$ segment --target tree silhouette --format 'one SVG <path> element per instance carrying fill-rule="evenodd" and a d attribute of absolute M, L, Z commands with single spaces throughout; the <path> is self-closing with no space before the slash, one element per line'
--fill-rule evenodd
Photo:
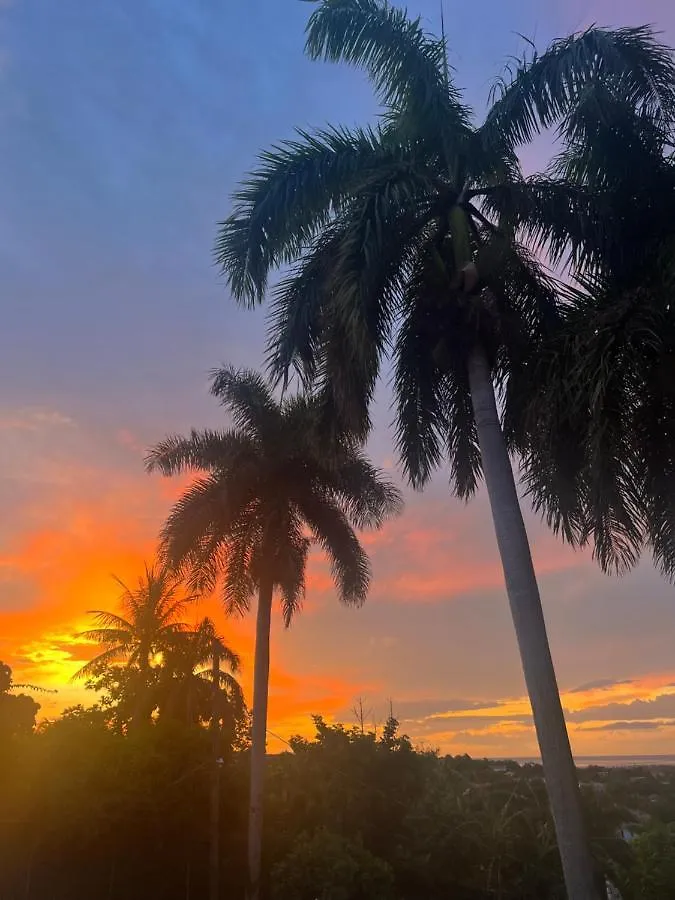
<path fill-rule="evenodd" d="M 119 600 L 120 613 L 98 610 L 90 611 L 96 626 L 81 633 L 81 637 L 106 648 L 78 670 L 73 677 L 77 680 L 98 676 L 122 663 L 125 670 L 123 703 L 128 709 L 132 726 L 137 726 L 150 718 L 154 705 L 153 687 L 156 680 L 152 662 L 170 648 L 177 635 L 186 630 L 188 625 L 178 619 L 195 598 L 185 594 L 179 579 L 165 566 L 146 566 L 144 573 L 138 580 L 136 587 L 130 588 L 119 579 L 115 579 L 123 590 Z"/>
<path fill-rule="evenodd" d="M 178 631 L 171 636 L 163 653 L 157 700 L 159 719 L 175 719 L 186 724 L 211 721 L 213 711 L 213 659 L 216 654 L 219 662 L 218 689 L 222 699 L 219 718 L 226 717 L 232 729 L 246 711 L 242 690 L 234 675 L 240 671 L 240 660 L 238 654 L 229 647 L 218 633 L 214 624 L 209 618 L 204 618 L 191 630 Z M 222 663 L 229 668 L 230 672 L 221 670 Z"/>
<path fill-rule="evenodd" d="M 526 457 L 530 492 L 551 523 L 576 545 L 590 542 L 603 569 L 623 571 L 637 564 L 645 547 L 651 550 L 655 565 L 671 580 L 675 575 L 675 406 L 672 387 L 675 382 L 675 312 L 672 301 L 675 278 L 675 227 L 672 214 L 675 197 L 675 118 L 660 110 L 658 114 L 598 81 L 577 108 L 553 171 L 600 196 L 608 214 L 600 245 L 594 250 L 595 268 L 578 274 L 578 287 L 569 293 L 565 325 L 545 354 L 541 354 L 524 372 L 525 382 L 515 387 L 511 413 L 530 420 L 520 431 L 529 435 L 522 449 Z"/>
<path fill-rule="evenodd" d="M 260 884 L 263 785 L 268 699 L 270 625 L 274 592 L 280 595 L 284 623 L 288 626 L 300 607 L 305 588 L 306 561 L 313 542 L 327 553 L 340 600 L 348 605 L 360 605 L 365 600 L 370 579 L 370 566 L 353 527 L 377 527 L 401 506 L 398 492 L 369 462 L 350 438 L 334 436 L 330 442 L 320 436 L 315 404 L 300 396 L 277 402 L 263 378 L 256 373 L 225 368 L 213 373 L 212 392 L 232 416 L 233 428 L 227 431 L 192 431 L 188 437 L 170 437 L 156 446 L 147 458 L 148 470 L 173 475 L 185 470 L 202 473 L 173 508 L 161 535 L 167 563 L 188 575 L 188 584 L 196 590 L 213 590 L 220 581 L 225 608 L 231 613 L 247 612 L 255 593 L 258 600 L 255 653 L 249 825 L 249 865 L 251 898 L 257 898 Z"/>
<path fill-rule="evenodd" d="M 384 356 L 392 349 L 397 410 L 397 443 L 406 472 L 415 486 L 422 486 L 445 457 L 449 460 L 455 493 L 468 499 L 485 478 L 570 897 L 579 900 L 600 896 L 584 831 L 576 775 L 561 707 L 531 555 L 495 397 L 495 381 L 503 390 L 561 320 L 552 285 L 522 241 L 547 248 L 552 261 L 597 265 L 604 223 L 592 192 L 572 179 L 522 178 L 516 155 L 516 145 L 573 114 L 588 85 L 601 78 L 650 110 L 675 109 L 673 60 L 646 29 L 592 30 L 553 45 L 548 52 L 516 66 L 509 83 L 503 84 L 484 122 L 476 127 L 452 79 L 444 40 L 426 35 L 420 23 L 383 0 L 322 0 L 309 19 L 306 48 L 311 57 L 353 63 L 367 70 L 385 110 L 376 128 L 306 133 L 263 154 L 259 166 L 235 195 L 236 209 L 221 229 L 215 251 L 236 299 L 251 306 L 263 300 L 270 270 L 290 263 L 293 269 L 275 290 L 272 312 L 270 356 L 272 370 L 285 379 L 292 368 L 322 396 L 326 410 L 361 437 L 370 426 L 368 411 Z"/>
<path fill-rule="evenodd" d="M 40 706 L 34 699 L 23 693 L 15 695 L 10 692 L 17 687 L 25 687 L 25 685 L 17 685 L 13 683 L 11 667 L 0 661 L 0 745 L 13 737 L 30 734 L 35 727 L 36 719 Z"/>

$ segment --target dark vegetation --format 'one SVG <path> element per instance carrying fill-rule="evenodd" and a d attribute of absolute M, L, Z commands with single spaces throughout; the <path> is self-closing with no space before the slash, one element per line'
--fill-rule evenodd
<path fill-rule="evenodd" d="M 565 897 L 541 766 L 451 757 L 416 750 L 391 719 L 377 732 L 328 724 L 316 716 L 314 738 L 292 738 L 288 751 L 268 758 L 263 894 L 279 900 L 410 900 L 454 897 L 460 900 L 552 900 Z M 18 712 L 13 737 L 5 736 L 0 746 L 1 845 L 0 892 L 1 900 L 75 900 L 159 897 L 180 900 L 207 897 L 209 829 L 208 798 L 213 748 L 206 729 L 174 721 L 157 722 L 126 734 L 114 724 L 115 702 L 105 701 L 101 706 L 73 708 L 30 734 Z M 663 769 L 581 769 L 582 792 L 594 854 L 627 900 L 667 900 L 672 890 L 675 856 L 675 770 Z M 246 886 L 246 830 L 248 799 L 248 741 L 223 728 L 218 751 L 223 759 L 220 794 L 221 898 L 241 898 Z"/>

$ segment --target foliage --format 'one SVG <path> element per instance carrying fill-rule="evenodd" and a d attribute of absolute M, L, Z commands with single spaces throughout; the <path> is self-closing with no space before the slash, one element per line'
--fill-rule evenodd
<path fill-rule="evenodd" d="M 588 367 L 597 364 L 594 335 L 607 336 L 608 351 L 602 357 L 603 396 L 588 391 L 599 379 L 578 377 L 576 350 L 563 378 L 546 369 L 548 348 L 567 323 L 568 298 L 537 261 L 542 252 L 589 284 L 611 268 L 624 284 L 627 266 L 617 269 L 616 259 L 633 258 L 635 244 L 650 246 L 659 222 L 671 227 L 672 199 L 657 190 L 665 176 L 652 151 L 675 117 L 675 61 L 648 28 L 589 29 L 515 63 L 496 88 L 486 120 L 475 122 L 452 78 L 444 41 L 427 33 L 420 22 L 383 0 L 322 0 L 310 15 L 306 46 L 309 57 L 358 65 L 368 73 L 384 109 L 372 129 L 333 129 L 307 133 L 269 150 L 236 194 L 234 212 L 221 228 L 215 253 L 236 299 L 245 304 L 262 303 L 271 271 L 291 265 L 272 293 L 269 357 L 271 370 L 283 379 L 294 371 L 320 396 L 329 416 L 364 436 L 370 425 L 368 410 L 385 359 L 393 363 L 397 445 L 404 469 L 413 484 L 421 487 L 444 460 L 449 463 L 452 488 L 461 498 L 473 495 L 482 473 L 467 375 L 468 354 L 480 343 L 502 393 L 510 448 L 519 451 L 535 504 L 569 541 L 592 544 L 604 569 L 634 564 L 646 538 L 664 569 L 675 563 L 671 474 L 670 400 L 660 388 L 658 361 L 673 355 L 650 335 L 667 335 L 652 318 L 640 351 L 627 367 L 614 363 L 632 352 L 634 338 L 612 342 L 616 320 L 625 321 L 623 310 L 609 305 L 606 328 L 572 326 L 587 344 Z M 557 127 L 567 149 L 552 171 L 526 180 L 521 173 L 514 149 L 544 128 Z M 639 471 L 626 451 L 625 421 L 631 415 L 650 456 Z M 643 142 L 626 143 L 622 108 L 639 120 Z M 642 204 L 637 224 L 633 215 L 633 172 Z M 629 177 L 622 200 L 612 199 L 617 177 Z M 651 153 L 650 180 L 639 183 L 646 151 Z M 567 411 L 581 406 L 580 419 Z"/>
<path fill-rule="evenodd" d="M 392 720 L 376 733 L 329 723 L 317 716 L 314 738 L 292 738 L 290 751 L 269 758 L 264 894 L 284 900 L 307 897 L 310 886 L 326 898 L 391 897 L 419 900 L 562 900 L 563 885 L 540 766 L 498 763 L 417 751 Z M 48 897 L 54 900 L 82 900 L 98 894 L 141 900 L 151 890 L 167 900 L 194 900 L 207 894 L 208 804 L 211 740 L 206 728 L 167 720 L 125 735 L 108 728 L 96 710 L 73 709 L 34 733 L 13 740 L 1 753 L 0 790 L 2 797 L 0 895 L 8 900 Z M 657 770 L 580 770 L 596 856 L 628 900 L 664 900 L 663 886 L 672 883 L 672 828 L 656 827 L 673 814 L 675 771 Z M 221 803 L 222 898 L 240 898 L 244 893 L 248 753 L 237 750 L 223 733 Z M 637 812 L 642 819 L 632 844 L 618 838 L 618 826 L 628 824 Z"/>
<path fill-rule="evenodd" d="M 271 876 L 272 890 L 271 896 L 276 900 L 371 900 L 389 900 L 393 895 L 393 873 L 387 864 L 370 853 L 359 844 L 321 829 L 311 836 L 303 833 L 298 836 L 290 853 L 274 869 Z"/>
<path fill-rule="evenodd" d="M 216 714 L 221 727 L 245 742 L 247 712 L 242 690 L 234 675 L 240 668 L 240 657 L 225 643 L 211 620 L 205 617 L 192 629 L 177 618 L 195 598 L 184 593 L 178 576 L 164 567 L 156 570 L 147 567 L 134 592 L 125 586 L 120 601 L 121 613 L 98 611 L 92 613 L 99 627 L 84 632 L 84 637 L 107 648 L 78 670 L 74 678 L 87 678 L 86 686 L 102 695 L 93 708 L 74 707 L 66 712 L 68 718 L 86 718 L 102 722 L 120 732 L 125 731 L 138 722 L 148 722 L 154 713 L 162 720 L 196 724 L 211 721 Z M 213 656 L 218 658 L 218 685 L 214 696 Z"/>
<path fill-rule="evenodd" d="M 640 900 L 663 900 L 672 893 L 675 882 L 675 825 L 660 824 L 647 830 L 636 837 L 632 846 L 634 862 L 629 882 L 632 896 Z"/>
<path fill-rule="evenodd" d="M 187 576 L 189 585 L 198 591 L 213 590 L 220 582 L 225 609 L 238 614 L 248 610 L 252 597 L 264 579 L 280 592 L 284 621 L 288 626 L 304 598 L 306 557 L 313 542 L 326 552 L 341 601 L 358 605 L 365 599 L 370 579 L 370 566 L 353 527 L 378 526 L 401 507 L 399 492 L 373 467 L 350 437 L 334 436 L 330 440 L 321 434 L 313 402 L 298 396 L 277 402 L 264 378 L 253 372 L 225 368 L 213 373 L 212 391 L 232 417 L 234 427 L 227 431 L 192 431 L 189 437 L 170 437 L 155 447 L 148 457 L 147 468 L 171 476 L 185 470 L 202 473 L 173 508 L 163 531 L 163 552 L 170 565 Z"/>
<path fill-rule="evenodd" d="M 166 650 L 169 643 L 173 637 L 187 626 L 178 619 L 193 598 L 183 595 L 180 580 L 166 567 L 155 567 L 146 565 L 144 574 L 139 578 L 137 586 L 132 589 L 116 578 L 122 590 L 119 600 L 120 613 L 101 610 L 90 610 L 96 626 L 82 633 L 81 637 L 106 648 L 75 673 L 75 679 L 82 679 L 98 675 L 112 665 L 123 662 L 126 667 L 143 673 L 150 668 L 155 658 Z"/>
<path fill-rule="evenodd" d="M 41 705 L 27 695 L 22 693 L 17 695 L 11 693 L 14 686 L 12 679 L 12 670 L 7 664 L 0 662 L 0 746 L 13 738 L 31 733 L 35 727 L 36 717 Z"/>
<path fill-rule="evenodd" d="M 654 117 L 599 82 L 588 94 L 574 115 L 569 135 L 555 168 L 567 178 L 601 196 L 608 213 L 595 271 L 578 276 L 579 287 L 570 293 L 564 328 L 513 387 L 510 411 L 516 421 L 522 414 L 538 427 L 514 425 L 529 435 L 523 450 L 531 494 L 552 525 L 575 543 L 591 543 L 603 568 L 624 569 L 636 563 L 644 546 L 650 547 L 656 565 L 671 579 L 675 573 L 675 508 L 675 407 L 673 396 L 675 345 L 675 322 L 672 298 L 675 281 L 675 232 L 672 215 L 675 198 L 675 128 L 672 117 Z"/>

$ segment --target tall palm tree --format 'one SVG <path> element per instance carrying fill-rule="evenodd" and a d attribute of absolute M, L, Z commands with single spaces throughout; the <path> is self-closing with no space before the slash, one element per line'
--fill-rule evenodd
<path fill-rule="evenodd" d="M 368 409 L 384 357 L 392 350 L 397 411 L 397 443 L 408 478 L 420 488 L 446 456 L 449 461 L 454 491 L 467 499 L 485 477 L 527 687 L 531 701 L 569 897 L 579 900 L 600 896 L 586 839 L 577 781 L 548 642 L 537 583 L 495 395 L 494 382 L 504 389 L 561 320 L 554 287 L 523 243 L 545 244 L 553 263 L 592 264 L 602 245 L 603 218 L 592 191 L 572 181 L 521 177 L 516 146 L 571 114 L 589 84 L 600 78 L 616 85 L 647 109 L 675 108 L 672 60 L 645 29 L 592 30 L 553 45 L 547 53 L 524 62 L 501 88 L 483 124 L 475 126 L 450 75 L 445 40 L 426 35 L 420 24 L 383 0 L 322 0 L 309 20 L 306 47 L 311 57 L 354 63 L 366 69 L 385 108 L 377 127 L 306 132 L 268 152 L 235 197 L 235 212 L 222 226 L 215 251 L 236 300 L 252 306 L 263 301 L 271 269 L 290 264 L 292 269 L 274 291 L 269 357 L 272 370 L 284 378 L 293 369 L 319 393 L 327 410 L 361 437 L 369 430 Z"/>
<path fill-rule="evenodd" d="M 214 687 L 218 690 L 221 700 L 220 706 L 221 718 L 229 711 L 229 717 L 233 723 L 241 718 L 245 710 L 245 703 L 241 687 L 234 676 L 240 671 L 240 656 L 224 642 L 211 619 L 205 617 L 192 629 L 178 631 L 171 636 L 162 655 L 161 671 L 158 688 L 158 708 L 159 718 L 175 719 L 187 724 L 210 720 L 212 716 Z M 218 660 L 217 685 L 213 681 L 213 662 L 215 656 Z M 221 668 L 223 664 L 229 668 L 229 673 Z"/>
<path fill-rule="evenodd" d="M 232 416 L 233 427 L 226 431 L 192 431 L 188 437 L 170 437 L 156 446 L 147 457 L 147 468 L 170 476 L 185 470 L 203 473 L 175 505 L 163 530 L 162 541 L 167 562 L 188 576 L 188 583 L 197 590 L 213 590 L 220 581 L 225 609 L 230 613 L 245 613 L 257 594 L 249 824 L 249 869 L 251 898 L 259 895 L 269 670 L 271 616 L 274 593 L 279 593 L 284 624 L 288 626 L 300 607 L 305 588 L 305 571 L 309 549 L 314 542 L 327 554 L 340 601 L 359 606 L 366 598 L 370 577 L 369 562 L 353 527 L 378 527 L 401 506 L 398 492 L 368 461 L 351 438 L 334 435 L 328 439 L 319 432 L 314 403 L 301 397 L 276 401 L 264 379 L 256 373 L 225 368 L 213 374 L 212 391 Z"/>
<path fill-rule="evenodd" d="M 151 687 L 153 661 L 170 647 L 178 634 L 188 628 L 179 618 L 194 599 L 183 590 L 180 580 L 165 566 L 147 565 L 134 588 L 115 578 L 122 590 L 119 600 L 119 612 L 93 610 L 88 613 L 94 619 L 95 627 L 82 632 L 80 636 L 105 648 L 78 670 L 72 678 L 76 680 L 97 676 L 113 666 L 122 664 L 127 671 L 135 676 L 130 682 L 134 687 L 135 697 L 129 698 L 132 702 L 131 723 L 134 727 L 149 719 L 154 703 Z"/>

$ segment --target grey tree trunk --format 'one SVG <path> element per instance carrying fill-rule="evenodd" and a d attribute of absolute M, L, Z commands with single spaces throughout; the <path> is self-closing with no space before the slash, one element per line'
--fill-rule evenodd
<path fill-rule="evenodd" d="M 213 683 L 212 706 L 210 726 L 211 736 L 212 765 L 210 803 L 210 837 L 209 860 L 209 900 L 218 900 L 220 891 L 219 887 L 220 865 L 220 843 L 219 839 L 220 821 L 220 780 L 222 761 L 220 757 L 220 731 L 219 727 L 220 709 L 220 657 L 218 648 L 214 639 L 212 661 L 212 677 Z"/>
<path fill-rule="evenodd" d="M 512 469 L 497 410 L 491 372 L 484 352 L 478 347 L 471 355 L 468 366 L 469 382 L 483 468 L 500 555 L 527 688 L 530 699 L 569 900 L 600 900 L 601 896 L 588 843 L 581 805 L 579 787 L 550 651 L 538 587 Z"/>
<path fill-rule="evenodd" d="M 260 585 L 257 611 L 252 719 L 252 732 L 248 844 L 249 900 L 259 900 L 261 871 L 263 808 L 263 791 L 266 756 L 266 741 L 270 654 L 270 634 L 273 585 L 264 583 Z"/>

